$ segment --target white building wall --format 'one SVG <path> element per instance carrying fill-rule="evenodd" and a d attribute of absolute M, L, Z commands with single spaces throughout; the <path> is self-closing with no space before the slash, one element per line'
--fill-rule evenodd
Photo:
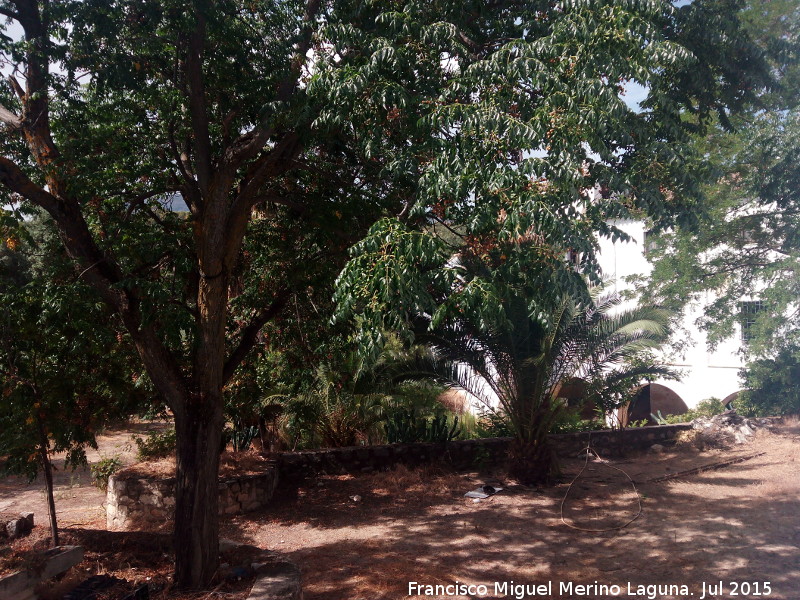
<path fill-rule="evenodd" d="M 741 347 L 740 335 L 736 336 L 718 345 L 714 352 L 708 352 L 705 334 L 694 323 L 702 313 L 702 306 L 693 304 L 687 308 L 682 324 L 684 330 L 675 335 L 689 336 L 687 348 L 682 355 L 676 356 L 668 351 L 664 353 L 665 362 L 683 374 L 680 381 L 656 381 L 675 391 L 691 409 L 702 400 L 712 397 L 722 399 L 740 389 L 738 372 L 744 365 L 738 353 Z M 633 238 L 632 242 L 616 242 L 606 239 L 600 241 L 599 261 L 605 278 L 609 280 L 610 289 L 620 292 L 631 289 L 632 285 L 626 282 L 625 278 L 634 275 L 648 275 L 652 268 L 645 257 L 645 225 L 640 221 L 617 221 L 612 223 Z"/>

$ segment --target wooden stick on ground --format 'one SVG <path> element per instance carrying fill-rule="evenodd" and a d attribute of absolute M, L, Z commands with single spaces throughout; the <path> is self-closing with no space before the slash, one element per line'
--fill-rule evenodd
<path fill-rule="evenodd" d="M 647 483 L 655 483 L 683 477 L 698 474 L 707 471 L 715 470 L 758 457 L 765 454 L 765 452 L 761 452 L 750 456 L 739 457 L 725 461 L 702 466 L 655 478 L 650 479 L 644 482 Z"/>

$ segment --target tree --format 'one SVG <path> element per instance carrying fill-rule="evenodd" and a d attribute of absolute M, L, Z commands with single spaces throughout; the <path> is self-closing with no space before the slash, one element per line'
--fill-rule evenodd
<path fill-rule="evenodd" d="M 131 378 L 129 356 L 110 330 L 97 330 L 94 321 L 109 317 L 82 283 L 75 281 L 65 266 L 65 260 L 46 238 L 37 240 L 26 230 L 27 235 L 9 235 L 6 242 L 15 248 L 0 247 L 0 373 L 0 454 L 5 456 L 4 470 L 34 479 L 40 472 L 44 474 L 53 546 L 59 543 L 53 487 L 51 453 L 66 452 L 65 466 L 75 468 L 86 464 L 85 446 L 96 447 L 95 434 L 103 425 L 116 416 L 126 414 L 136 406 L 137 397 Z M 50 270 L 50 277 L 42 277 L 41 268 Z M 46 229 L 46 224 L 39 222 L 39 230 Z"/>
<path fill-rule="evenodd" d="M 309 285 L 309 272 L 328 261 L 333 265 L 376 212 L 400 203 L 395 195 L 404 183 L 377 178 L 384 167 L 384 148 L 375 148 L 365 161 L 359 139 L 348 143 L 358 127 L 311 126 L 319 115 L 319 99 L 309 91 L 310 52 L 325 49 L 314 36 L 331 8 L 318 1 L 262 3 L 220 2 L 43 2 L 17 0 L 0 3 L 0 12 L 23 28 L 23 39 L 2 38 L 3 61 L 14 69 L 2 91 L 0 116 L 5 125 L 0 171 L 6 201 L 33 203 L 51 214 L 78 274 L 122 320 L 154 386 L 175 417 L 177 433 L 176 585 L 194 588 L 210 580 L 218 565 L 217 472 L 223 417 L 223 388 L 256 342 L 260 328 Z M 188 215 L 164 209 L 177 198 L 186 203 Z M 257 247 L 265 237 L 272 244 L 266 252 Z"/>
<path fill-rule="evenodd" d="M 662 235 L 657 247 L 649 255 L 653 263 L 653 272 L 645 286 L 647 297 L 656 296 L 678 309 L 691 300 L 701 304 L 705 310 L 698 323 L 709 332 L 708 340 L 712 346 L 731 336 L 742 323 L 744 301 L 760 301 L 757 314 L 751 314 L 744 351 L 752 356 L 770 354 L 776 347 L 795 344 L 800 334 L 796 324 L 800 260 L 800 194 L 800 160 L 800 113 L 798 109 L 800 72 L 800 9 L 792 2 L 765 2 L 750 0 L 746 13 L 748 28 L 770 58 L 773 70 L 779 77 L 779 85 L 763 93 L 754 109 L 732 120 L 735 131 L 727 131 L 718 124 L 697 144 L 711 165 L 713 178 L 703 187 L 707 209 L 698 228 L 677 228 Z"/>
<path fill-rule="evenodd" d="M 744 102 L 761 83 L 753 62 L 731 63 L 732 39 L 738 56 L 749 54 L 747 39 L 738 37 L 737 1 L 695 2 L 679 10 L 666 3 L 567 2 L 564 6 L 537 2 L 407 2 L 400 11 L 376 1 L 212 1 L 2 0 L 0 12 L 21 27 L 24 38 L 2 37 L 0 51 L 12 74 L 0 92 L 0 119 L 4 124 L 0 177 L 7 201 L 33 203 L 51 214 L 78 274 L 121 319 L 156 390 L 175 415 L 177 437 L 176 586 L 194 588 L 210 580 L 218 562 L 217 471 L 225 386 L 257 341 L 260 328 L 306 289 L 308 272 L 329 259 L 333 264 L 378 215 L 419 223 L 439 210 L 472 224 L 468 235 L 481 236 L 481 225 L 498 219 L 498 203 L 508 205 L 506 234 L 518 237 L 538 218 L 578 250 L 591 252 L 593 230 L 607 231 L 606 217 L 626 213 L 629 200 L 586 201 L 576 190 L 598 184 L 614 193 L 626 193 L 661 222 L 690 218 L 695 167 L 683 144 L 696 127 L 681 120 L 681 108 L 695 110 L 700 120 Z M 624 81 L 631 79 L 652 86 L 645 113 L 633 114 L 618 97 Z M 184 216 L 163 209 L 179 195 L 189 209 Z M 247 244 L 250 239 L 275 243 L 265 252 Z M 547 153 L 546 159 L 519 153 L 537 148 Z M 707 26 L 722 34 L 712 43 L 706 39 Z M 283 230 L 294 239 L 274 239 Z"/>
<path fill-rule="evenodd" d="M 767 416 L 800 414 L 800 388 L 797 383 L 800 376 L 800 350 L 795 346 L 781 347 L 774 358 L 765 358 L 751 362 L 741 374 L 746 388 L 736 400 L 734 404 L 737 410 L 749 415 Z"/>
<path fill-rule="evenodd" d="M 443 384 L 465 390 L 490 409 L 497 405 L 515 440 L 511 450 L 511 474 L 525 484 L 540 484 L 552 479 L 559 469 L 547 438 L 564 405 L 556 400 L 559 385 L 577 376 L 588 382 L 593 398 L 604 398 L 623 384 L 668 372 L 656 364 L 631 365 L 626 362 L 647 348 L 657 347 L 665 338 L 669 313 L 651 306 L 610 314 L 620 303 L 617 295 L 601 296 L 599 287 L 590 291 L 569 263 L 560 265 L 553 250 L 533 243 L 504 246 L 499 244 L 483 258 L 465 249 L 432 272 L 440 279 L 436 306 L 407 305 L 406 319 L 413 323 L 415 342 L 430 347 L 431 354 L 418 354 L 397 369 L 407 377 L 433 378 Z M 372 245 L 370 237 L 355 248 L 362 252 L 357 259 L 376 264 L 376 272 L 383 272 L 385 264 L 403 255 L 403 249 Z M 536 284 L 549 274 L 552 279 L 549 287 Z M 433 290 L 438 282 L 429 280 L 426 287 Z M 422 246 L 421 239 L 408 245 Z M 422 234 L 408 234 L 412 238 L 422 238 Z"/>

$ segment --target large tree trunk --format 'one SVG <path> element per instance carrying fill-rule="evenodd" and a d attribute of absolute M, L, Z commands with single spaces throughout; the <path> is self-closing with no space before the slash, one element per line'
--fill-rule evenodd
<path fill-rule="evenodd" d="M 198 341 L 194 359 L 191 396 L 175 411 L 177 447 L 176 513 L 174 539 L 176 558 L 175 585 L 180 589 L 198 589 L 210 582 L 218 567 L 219 552 L 218 501 L 218 473 L 221 439 L 224 425 L 223 402 L 224 369 L 226 349 L 225 339 L 228 296 L 228 279 L 226 266 L 219 256 L 219 243 L 208 243 L 215 229 L 210 227 L 197 230 L 201 277 L 197 297 L 197 317 Z"/>
<path fill-rule="evenodd" d="M 219 556 L 218 515 L 218 472 L 221 438 L 223 427 L 222 402 L 216 398 L 200 402 L 176 418 L 177 448 L 176 513 L 175 518 L 174 543 L 176 560 L 175 585 L 181 589 L 196 589 L 210 582 L 217 569 Z"/>

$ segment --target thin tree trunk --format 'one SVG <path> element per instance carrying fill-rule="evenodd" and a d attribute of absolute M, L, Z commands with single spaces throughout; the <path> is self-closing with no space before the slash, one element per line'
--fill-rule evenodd
<path fill-rule="evenodd" d="M 54 497 L 52 470 L 52 465 L 49 456 L 49 444 L 47 436 L 41 416 L 37 413 L 36 417 L 39 431 L 39 452 L 45 479 L 46 489 L 48 504 L 52 543 L 54 547 L 59 546 L 59 538 Z"/>

